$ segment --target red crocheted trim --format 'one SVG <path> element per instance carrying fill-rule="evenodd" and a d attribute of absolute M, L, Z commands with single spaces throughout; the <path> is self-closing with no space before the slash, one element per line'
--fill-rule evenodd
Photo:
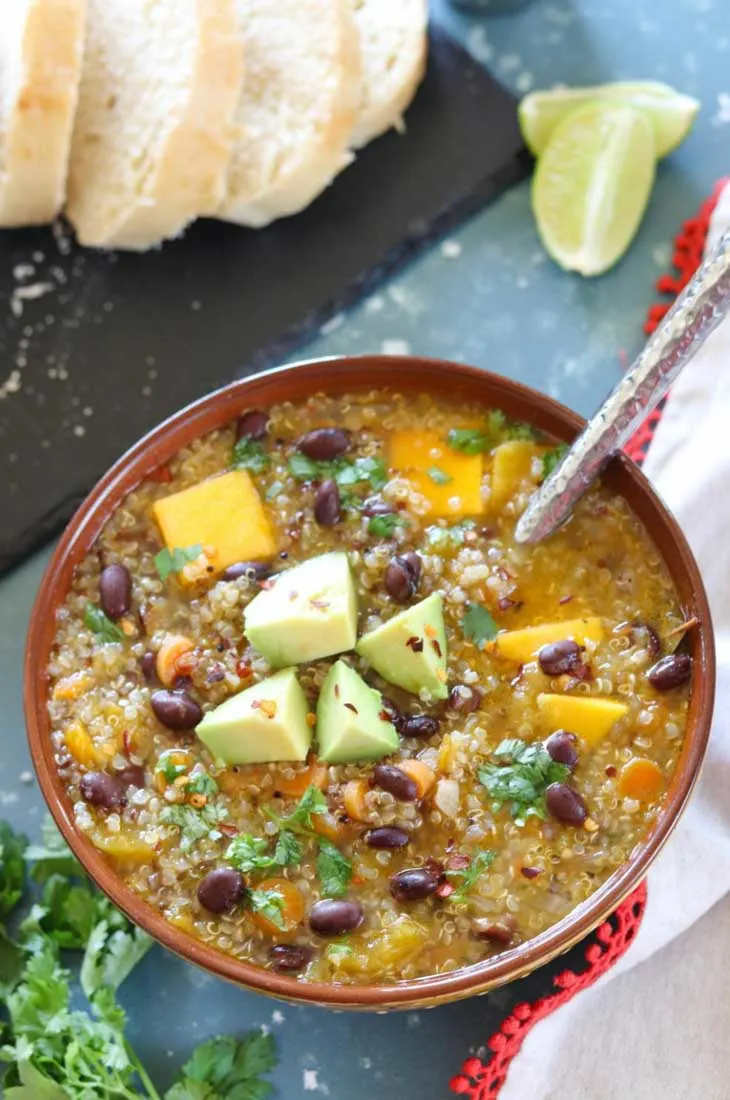
<path fill-rule="evenodd" d="M 511 1062 L 521 1048 L 523 1041 L 534 1025 L 571 999 L 574 995 L 595 983 L 628 949 L 640 926 L 646 904 L 647 892 L 646 886 L 644 882 L 617 909 L 613 916 L 595 931 L 595 940 L 585 949 L 586 969 L 579 973 L 567 970 L 556 976 L 552 982 L 556 992 L 534 1002 L 517 1005 L 487 1045 L 494 1055 L 486 1065 L 477 1058 L 470 1058 L 463 1064 L 462 1073 L 451 1080 L 451 1089 L 459 1095 L 475 1100 L 495 1100 L 504 1084 Z"/>
<path fill-rule="evenodd" d="M 642 920 L 647 898 L 646 884 L 642 883 L 606 923 L 600 926 L 585 951 L 586 969 L 578 973 L 566 969 L 553 980 L 555 992 L 530 1004 L 519 1004 L 487 1043 L 493 1055 L 486 1064 L 476 1057 L 466 1059 L 461 1072 L 450 1081 L 452 1091 L 471 1100 L 496 1100 L 506 1079 L 510 1064 L 521 1048 L 525 1038 L 534 1025 L 571 999 L 575 994 L 592 985 L 617 962 L 633 941 Z M 701 263 L 711 217 L 723 188 L 730 180 L 724 179 L 716 184 L 712 194 L 703 204 L 695 217 L 685 222 L 675 242 L 672 264 L 676 273 L 664 275 L 657 281 L 656 290 L 670 299 L 650 306 L 644 328 L 647 334 L 653 332 Z M 666 402 L 666 398 L 646 419 L 626 446 L 625 453 L 639 465 L 643 463 Z"/>
<path fill-rule="evenodd" d="M 669 300 L 654 304 L 649 309 L 644 327 L 647 335 L 654 331 L 670 308 L 674 300 L 685 287 L 701 263 L 711 217 L 717 204 L 721 192 L 729 180 L 724 178 L 717 183 L 711 196 L 703 203 L 695 217 L 686 221 L 675 241 L 672 265 L 676 273 L 662 275 L 655 285 L 660 294 L 669 296 Z M 648 416 L 625 447 L 625 453 L 639 465 L 643 463 L 666 404 L 666 397 Z"/>

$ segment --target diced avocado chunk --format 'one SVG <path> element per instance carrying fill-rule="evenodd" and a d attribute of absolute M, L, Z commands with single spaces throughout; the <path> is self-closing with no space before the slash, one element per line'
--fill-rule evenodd
<path fill-rule="evenodd" d="M 444 699 L 448 696 L 447 677 L 447 647 L 441 593 L 434 593 L 429 597 L 398 614 L 382 625 L 364 635 L 358 643 L 356 649 L 386 681 L 417 695 L 423 692 L 436 699 Z"/>
<path fill-rule="evenodd" d="M 343 660 L 339 660 L 330 669 L 321 688 L 317 709 L 317 735 L 319 759 L 334 764 L 376 760 L 393 753 L 398 747 L 399 739 L 395 727 L 385 716 L 381 694 L 373 689 Z"/>
<path fill-rule="evenodd" d="M 347 556 L 344 552 L 332 552 L 313 558 L 278 575 L 273 586 L 260 592 L 245 609 L 245 633 L 250 643 L 274 668 L 308 662 L 350 650 L 354 647 L 357 635 L 357 595 Z"/>
<path fill-rule="evenodd" d="M 230 698 L 206 714 L 195 732 L 216 759 L 230 765 L 305 760 L 311 745 L 312 729 L 307 720 L 309 704 L 292 667 L 271 676 Z"/>

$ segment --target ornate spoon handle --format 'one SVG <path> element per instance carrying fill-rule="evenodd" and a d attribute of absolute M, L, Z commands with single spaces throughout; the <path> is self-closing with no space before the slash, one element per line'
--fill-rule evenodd
<path fill-rule="evenodd" d="M 560 463 L 533 496 L 517 525 L 515 535 L 518 542 L 535 543 L 545 538 L 567 519 L 575 504 L 598 476 L 611 457 L 623 447 L 647 414 L 656 406 L 679 374 L 730 310 L 730 235 L 729 231 L 721 239 L 676 301 L 632 365 L 570 448 Z"/>

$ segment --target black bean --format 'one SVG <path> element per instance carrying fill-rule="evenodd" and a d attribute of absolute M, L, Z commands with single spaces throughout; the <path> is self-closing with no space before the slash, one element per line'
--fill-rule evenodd
<path fill-rule="evenodd" d="M 417 901 L 434 894 L 440 884 L 441 876 L 431 868 L 421 867 L 402 870 L 393 875 L 390 880 L 390 890 L 392 895 L 397 901 L 404 902 Z"/>
<path fill-rule="evenodd" d="M 82 776 L 79 786 L 82 797 L 89 804 L 109 811 L 121 809 L 126 802 L 126 787 L 116 778 L 104 772 L 88 772 Z"/>
<path fill-rule="evenodd" d="M 538 653 L 538 660 L 541 670 L 547 675 L 552 677 L 574 672 L 577 667 L 581 665 L 581 649 L 573 639 L 566 639 L 542 646 Z"/>
<path fill-rule="evenodd" d="M 406 846 L 409 841 L 409 835 L 405 830 L 395 826 L 383 826 L 371 830 L 366 837 L 366 842 L 370 847 L 378 849 L 397 849 Z"/>
<path fill-rule="evenodd" d="M 572 769 L 576 766 L 579 757 L 577 749 L 577 736 L 565 730 L 558 730 L 551 735 L 545 743 L 545 748 L 553 760 Z"/>
<path fill-rule="evenodd" d="M 297 445 L 297 449 L 311 459 L 318 461 L 331 460 L 343 454 L 348 450 L 350 443 L 349 437 L 346 432 L 335 428 L 322 428 L 313 430 L 301 437 Z"/>
<path fill-rule="evenodd" d="M 221 867 L 209 872 L 198 885 L 197 896 L 200 904 L 213 913 L 220 914 L 230 912 L 242 900 L 245 889 L 245 880 L 239 871 L 227 867 Z"/>
<path fill-rule="evenodd" d="M 313 906 L 309 916 L 309 924 L 312 931 L 322 936 L 332 936 L 354 931 L 363 923 L 364 915 L 360 904 L 354 901 L 341 899 L 326 899 L 318 902 Z"/>
<path fill-rule="evenodd" d="M 378 497 L 370 497 L 365 500 L 362 509 L 362 514 L 368 517 L 381 515 L 394 514 L 397 510 L 394 506 Z"/>
<path fill-rule="evenodd" d="M 422 561 L 420 555 L 414 551 L 409 551 L 402 555 L 402 559 L 407 564 L 414 576 L 417 585 L 420 580 L 422 567 Z"/>
<path fill-rule="evenodd" d="M 389 721 L 399 729 L 403 717 L 402 713 L 394 702 L 387 696 L 381 694 L 382 708 L 380 717 L 385 720 Z"/>
<path fill-rule="evenodd" d="M 236 431 L 236 440 L 247 438 L 254 441 L 259 441 L 265 437 L 267 433 L 268 423 L 268 414 L 262 410 L 253 409 L 245 412 L 238 420 Z"/>
<path fill-rule="evenodd" d="M 408 737 L 429 738 L 435 735 L 439 732 L 440 726 L 439 720 L 432 716 L 420 714 L 421 715 L 403 715 L 398 724 L 398 730 L 403 737 Z"/>
<path fill-rule="evenodd" d="M 651 658 L 657 658 L 661 652 L 661 642 L 657 630 L 650 624 L 639 620 L 635 620 L 627 623 L 622 623 L 616 628 L 615 633 L 628 634 L 633 644 L 639 645 L 646 649 Z"/>
<path fill-rule="evenodd" d="M 451 690 L 448 701 L 450 707 L 460 713 L 466 715 L 474 712 L 479 709 L 483 698 L 483 694 L 479 689 L 471 687 L 467 685 L 456 685 Z"/>
<path fill-rule="evenodd" d="M 329 479 L 323 482 L 316 491 L 314 509 L 315 518 L 318 524 L 323 527 L 331 527 L 338 523 L 341 517 L 341 505 L 339 489 L 335 480 Z"/>
<path fill-rule="evenodd" d="M 487 918 L 477 918 L 472 921 L 471 930 L 474 937 L 478 939 L 506 946 L 512 942 L 516 928 L 516 921 L 510 914 L 497 921 L 493 921 Z"/>
<path fill-rule="evenodd" d="M 392 765 L 378 764 L 374 769 L 373 778 L 376 785 L 392 794 L 394 798 L 400 801 L 410 802 L 418 800 L 418 787 L 415 781 L 402 770 Z"/>
<path fill-rule="evenodd" d="M 647 677 L 652 687 L 661 692 L 668 691 L 682 685 L 690 679 L 692 672 L 692 659 L 687 653 L 679 652 L 664 657 L 648 671 Z"/>
<path fill-rule="evenodd" d="M 547 787 L 545 795 L 547 809 L 552 816 L 565 824 L 580 825 L 586 820 L 588 813 L 585 802 L 579 793 L 565 783 L 554 783 Z"/>
<path fill-rule="evenodd" d="M 109 618 L 116 621 L 128 612 L 130 607 L 132 583 L 129 571 L 124 565 L 117 563 L 106 566 L 102 571 L 99 579 L 100 601 L 102 609 Z"/>
<path fill-rule="evenodd" d="M 269 949 L 268 956 L 275 970 L 282 972 L 294 972 L 303 970 L 311 960 L 313 955 L 313 950 L 310 946 L 302 944 L 276 944 Z"/>
<path fill-rule="evenodd" d="M 147 651 L 143 656 L 141 660 L 141 668 L 144 679 L 149 684 L 154 684 L 159 683 L 156 670 L 156 656 L 152 651 Z"/>
<path fill-rule="evenodd" d="M 145 766 L 129 764 L 115 775 L 116 777 L 123 786 L 125 790 L 132 786 L 141 789 L 145 788 Z"/>
<path fill-rule="evenodd" d="M 231 565 L 226 568 L 221 576 L 224 581 L 233 581 L 243 577 L 253 581 L 258 581 L 266 579 L 271 574 L 271 569 L 269 564 L 264 562 L 250 561 L 242 561 Z"/>
<path fill-rule="evenodd" d="M 396 557 L 389 562 L 384 576 L 385 590 L 389 596 L 399 604 L 407 604 L 409 600 L 416 592 L 421 571 L 420 560 L 417 553 L 411 555 L 419 561 L 418 570 L 414 569 L 412 563 L 408 559 L 412 556 L 403 554 Z"/>
<path fill-rule="evenodd" d="M 176 732 L 186 731 L 194 728 L 202 719 L 202 711 L 198 703 L 183 691 L 158 690 L 152 693 L 150 701 L 153 712 L 160 723 L 167 728 Z"/>

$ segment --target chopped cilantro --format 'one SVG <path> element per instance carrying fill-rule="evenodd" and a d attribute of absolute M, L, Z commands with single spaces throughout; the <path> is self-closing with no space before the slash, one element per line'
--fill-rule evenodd
<path fill-rule="evenodd" d="M 259 914 L 276 926 L 279 930 L 284 930 L 285 926 L 283 917 L 284 899 L 280 891 L 273 889 L 260 890 L 250 889 L 246 893 L 246 902 L 251 911 Z"/>
<path fill-rule="evenodd" d="M 181 572 L 188 563 L 198 559 L 203 549 L 201 543 L 186 547 L 177 547 L 172 549 L 164 548 L 154 556 L 155 565 L 160 578 L 164 583 L 171 574 Z"/>
<path fill-rule="evenodd" d="M 255 837 L 250 834 L 244 833 L 233 838 L 225 854 L 225 860 L 240 871 L 245 874 L 255 871 L 264 871 L 279 866 L 279 861 L 272 855 L 268 839 L 263 837 Z"/>
<path fill-rule="evenodd" d="M 289 471 L 295 479 L 304 482 L 319 481 L 334 478 L 341 490 L 365 484 L 375 490 L 382 488 L 387 482 L 387 471 L 382 459 L 374 457 L 360 457 L 353 460 L 342 457 L 325 461 L 317 461 L 297 452 L 290 456 L 288 464 Z"/>
<path fill-rule="evenodd" d="M 435 484 L 442 485 L 446 485 L 453 481 L 453 477 L 437 466 L 428 467 L 427 475 Z"/>
<path fill-rule="evenodd" d="M 274 853 L 274 859 L 277 864 L 283 866 L 294 866 L 302 862 L 302 849 L 301 844 L 297 837 L 290 831 L 285 830 L 279 833 Z"/>
<path fill-rule="evenodd" d="M 328 946 L 326 952 L 327 958 L 337 966 L 340 960 L 354 954 L 353 948 L 345 942 L 333 943 Z"/>
<path fill-rule="evenodd" d="M 460 903 L 467 900 L 467 896 L 478 880 L 491 866 L 497 854 L 490 850 L 484 850 L 475 854 L 466 868 L 449 870 L 445 872 L 447 877 L 460 879 L 453 893 L 449 896 L 448 901 L 452 903 Z"/>
<path fill-rule="evenodd" d="M 479 604 L 468 603 L 466 613 L 461 623 L 463 632 L 466 638 L 479 646 L 492 639 L 496 636 L 498 629 L 496 622 L 488 610 Z"/>
<path fill-rule="evenodd" d="M 174 757 L 179 755 L 178 750 L 170 749 L 163 752 L 158 759 L 155 770 L 163 775 L 168 784 L 173 783 L 175 779 L 184 774 L 188 771 L 188 765 L 180 763 L 174 763 Z"/>
<path fill-rule="evenodd" d="M 435 525 L 429 526 L 425 533 L 429 547 L 436 549 L 450 547 L 457 548 L 464 544 L 466 533 L 476 528 L 476 522 L 470 518 L 457 524 L 446 527 Z"/>
<path fill-rule="evenodd" d="M 269 465 L 269 457 L 266 453 L 262 443 L 253 440 L 248 437 L 244 437 L 236 443 L 234 449 L 233 464 L 236 469 L 243 469 L 255 474 L 260 474 L 266 471 Z"/>
<path fill-rule="evenodd" d="M 331 465 L 317 462 L 300 453 L 296 452 L 289 457 L 288 468 L 290 473 L 296 480 L 307 482 L 325 478 L 330 476 L 331 469 Z M 327 468 L 325 472 L 325 465 Z"/>
<path fill-rule="evenodd" d="M 384 538 L 390 538 L 396 529 L 406 525 L 406 520 L 396 513 L 387 513 L 380 515 L 375 515 L 370 517 L 368 523 L 368 533 Z"/>
<path fill-rule="evenodd" d="M 561 443 L 545 453 L 542 457 L 542 477 L 545 479 L 550 476 L 562 460 L 569 448 L 567 444 Z"/>
<path fill-rule="evenodd" d="M 479 779 L 493 799 L 493 808 L 498 811 L 506 804 L 510 805 L 512 815 L 519 825 L 529 816 L 546 817 L 545 791 L 552 783 L 564 781 L 569 772 L 569 767 L 554 761 L 541 742 L 527 743 L 519 739 L 508 739 L 499 744 L 492 756 L 499 762 L 483 765 L 478 772 Z"/>
<path fill-rule="evenodd" d="M 228 815 L 226 808 L 213 802 L 209 802 L 204 806 L 198 809 L 190 805 L 183 805 L 179 804 L 168 806 L 162 811 L 160 818 L 163 823 L 178 828 L 181 834 L 180 845 L 181 851 L 187 852 L 199 841 L 207 837 L 212 840 L 219 840 L 222 834 L 216 827 L 219 822 L 226 819 Z"/>
<path fill-rule="evenodd" d="M 500 443 L 511 440 L 531 440 L 535 438 L 535 431 L 527 424 L 515 421 L 509 421 L 503 412 L 495 409 L 487 412 L 483 429 L 476 428 L 460 429 L 451 429 L 447 436 L 447 443 L 451 449 L 469 455 L 473 455 L 490 451 Z"/>
<path fill-rule="evenodd" d="M 276 479 L 268 488 L 265 493 L 265 497 L 267 501 L 273 500 L 280 495 L 284 488 L 284 484 Z"/>
<path fill-rule="evenodd" d="M 483 432 L 478 429 L 452 429 L 448 432 L 447 439 L 448 446 L 453 450 L 469 455 L 473 455 L 485 452 L 491 448 L 490 438 Z"/>
<path fill-rule="evenodd" d="M 192 775 L 188 780 L 185 786 L 185 790 L 186 794 L 201 794 L 209 798 L 213 797 L 218 793 L 219 789 L 218 785 L 214 779 L 206 772 L 199 772 Z"/>
<path fill-rule="evenodd" d="M 123 641 L 125 636 L 121 628 L 114 622 L 97 606 L 89 602 L 86 607 L 84 614 L 84 625 L 98 636 L 104 643 L 113 643 Z"/>
<path fill-rule="evenodd" d="M 283 818 L 277 818 L 270 814 L 277 822 L 281 830 L 303 831 L 312 830 L 312 815 L 319 815 L 327 812 L 328 808 L 326 799 L 319 788 L 311 784 L 306 790 L 292 812 Z"/>
<path fill-rule="evenodd" d="M 329 841 L 320 838 L 319 844 L 320 848 L 316 863 L 318 872 L 322 885 L 322 894 L 327 897 L 342 897 L 346 892 L 352 876 L 353 870 L 351 861 L 341 853 L 337 847 Z"/>

